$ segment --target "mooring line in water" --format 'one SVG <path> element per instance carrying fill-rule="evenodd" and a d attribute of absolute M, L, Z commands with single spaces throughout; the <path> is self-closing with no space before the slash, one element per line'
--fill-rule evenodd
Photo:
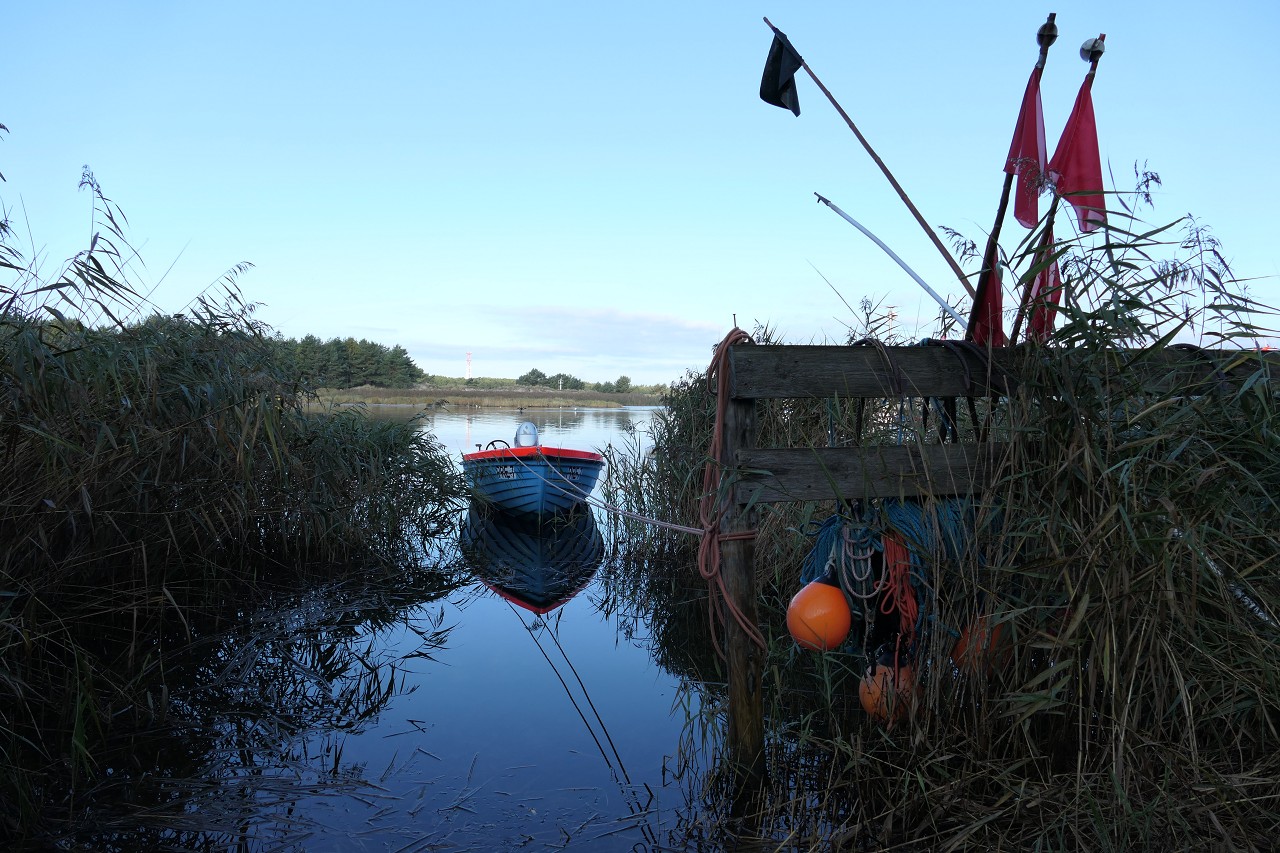
<path fill-rule="evenodd" d="M 633 784 L 626 769 L 623 761 L 609 733 L 608 729 L 593 702 L 586 687 L 576 669 L 562 647 L 554 631 L 548 631 L 549 635 L 557 647 L 560 653 L 573 674 L 606 739 L 609 744 L 624 778 L 628 785 Z"/>
<path fill-rule="evenodd" d="M 622 758 L 609 734 L 608 729 L 594 704 L 584 683 L 556 637 L 554 630 L 548 628 L 548 632 L 560 653 L 574 675 L 584 697 L 612 750 L 618 766 L 615 768 L 594 730 L 581 708 L 571 689 L 533 631 L 533 627 L 526 623 L 521 613 L 510 602 L 503 600 L 517 617 L 558 679 L 608 767 L 613 774 L 634 817 L 642 817 L 649 811 L 642 807 Z M 646 824 L 641 829 L 642 835 L 652 843 L 656 843 L 656 838 Z M 616 777 L 620 770 L 625 785 Z"/>
<path fill-rule="evenodd" d="M 621 509 L 603 502 L 599 502 L 593 505 L 608 512 L 637 521 L 664 528 L 697 536 L 702 536 L 706 532 L 702 529 L 691 527 L 663 521 Z"/>
<path fill-rule="evenodd" d="M 606 502 L 588 496 L 584 497 L 584 502 L 594 507 L 609 513 L 651 525 L 699 536 L 704 535 L 706 531 L 701 528 L 696 528 L 664 521 L 622 509 Z"/>
<path fill-rule="evenodd" d="M 571 703 L 583 722 L 610 770 L 616 772 L 613 764 L 573 694 L 569 686 L 552 661 L 530 627 L 512 604 L 503 599 L 507 605 L 517 617 L 562 685 Z"/>

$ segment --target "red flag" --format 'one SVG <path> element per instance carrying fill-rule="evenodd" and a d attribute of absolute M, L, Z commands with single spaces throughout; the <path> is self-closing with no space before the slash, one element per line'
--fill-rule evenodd
<path fill-rule="evenodd" d="M 1033 228 L 1038 222 L 1038 197 L 1047 156 L 1040 88 L 1042 67 L 1038 64 L 1032 71 L 1025 91 L 1004 170 L 1008 174 L 1017 175 L 1014 214 L 1018 222 L 1028 228 Z"/>
<path fill-rule="evenodd" d="M 970 314 L 968 333 L 969 338 L 980 346 L 1002 347 L 1006 345 L 1006 338 L 1003 331 L 1002 316 L 1002 285 L 992 256 L 989 265 L 984 265 L 985 273 L 978 284 L 973 308 Z"/>
<path fill-rule="evenodd" d="M 1105 222 L 1105 205 L 1095 117 L 1091 97 L 1092 71 L 1082 85 L 1073 108 L 1048 168 L 1048 174 L 1058 193 L 1074 206 L 1082 233 L 1093 231 Z"/>
<path fill-rule="evenodd" d="M 1029 293 L 1028 300 L 1031 311 L 1027 337 L 1043 342 L 1048 338 L 1054 323 L 1056 312 L 1056 306 L 1060 304 L 1062 288 L 1058 265 L 1055 259 L 1037 273 Z M 1055 244 L 1051 223 L 1046 228 L 1039 248 L 1036 253 L 1037 263 L 1042 263 L 1053 256 Z"/>

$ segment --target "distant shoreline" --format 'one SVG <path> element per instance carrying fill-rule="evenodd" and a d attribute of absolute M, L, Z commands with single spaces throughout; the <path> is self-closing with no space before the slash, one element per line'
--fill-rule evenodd
<path fill-rule="evenodd" d="M 593 408 L 616 408 L 626 406 L 662 406 L 662 395 L 645 393 L 609 393 L 587 390 L 513 389 L 426 388 L 404 389 L 390 389 L 365 387 L 337 391 L 328 389 L 319 391 L 319 403 L 323 405 L 350 405 L 359 404 L 429 410 L 457 408 L 512 408 L 516 409 Z"/>

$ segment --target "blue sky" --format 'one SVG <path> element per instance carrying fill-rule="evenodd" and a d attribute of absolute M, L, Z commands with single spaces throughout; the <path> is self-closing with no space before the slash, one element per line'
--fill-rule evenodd
<path fill-rule="evenodd" d="M 1280 257 L 1270 205 L 1280 185 L 1274 165 L 1280 56 L 1271 40 L 1280 12 L 1272 2 L 1158 3 L 1074 2 L 1068 5 L 812 2 L 485 3 L 369 2 L 72 3 L 10 3 L 4 33 L 0 198 L 47 273 L 89 240 L 89 197 L 75 188 L 86 163 L 126 214 L 144 263 L 136 273 L 160 310 L 176 311 L 238 261 L 256 265 L 239 282 L 261 318 L 286 336 L 355 336 L 405 346 L 425 371 L 461 377 L 470 351 L 476 376 L 515 376 L 532 368 L 600 381 L 626 374 L 637 382 L 664 382 L 706 365 L 713 345 L 733 326 L 766 323 L 795 343 L 843 339 L 850 316 L 823 276 L 853 305 L 864 296 L 896 307 L 900 323 L 926 334 L 936 311 L 914 283 L 866 239 L 813 200 L 819 191 L 877 233 L 937 289 L 958 298 L 961 287 L 833 109 L 808 78 L 800 75 L 801 118 L 761 102 L 756 94 L 770 39 L 762 15 L 781 28 L 857 123 L 929 220 L 981 239 L 992 225 L 1018 103 L 1036 55 L 1035 30 L 1056 10 L 1062 35 L 1050 54 L 1042 88 L 1049 146 L 1054 146 L 1087 66 L 1076 53 L 1081 42 L 1105 31 L 1108 48 L 1093 91 L 1103 159 L 1126 189 L 1137 160 L 1164 179 L 1149 221 L 1163 223 L 1190 212 L 1212 229 L 1257 299 L 1280 304 Z M 1005 235 L 1024 233 L 1009 216 Z"/>

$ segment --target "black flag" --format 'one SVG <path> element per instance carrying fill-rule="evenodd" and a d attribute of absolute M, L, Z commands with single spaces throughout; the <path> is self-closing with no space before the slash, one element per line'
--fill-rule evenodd
<path fill-rule="evenodd" d="M 775 29 L 775 35 L 768 54 L 760 89 L 760 98 L 767 103 L 792 110 L 796 116 L 800 116 L 800 110 L 794 76 L 796 71 L 800 69 L 803 61 L 790 43 L 785 34 Z"/>

